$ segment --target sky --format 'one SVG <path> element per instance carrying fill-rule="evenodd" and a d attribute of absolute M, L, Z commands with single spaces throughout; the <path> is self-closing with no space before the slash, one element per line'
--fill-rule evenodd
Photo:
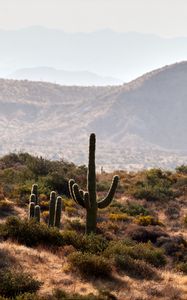
<path fill-rule="evenodd" d="M 43 26 L 51 28 L 58 28 L 68 32 L 88 32 L 103 29 L 111 29 L 118 32 L 125 32 L 134 31 L 144 33 L 149 33 L 167 37 L 187 36 L 187 0 L 0 0 L 0 29 L 17 29 L 30 26 Z"/>

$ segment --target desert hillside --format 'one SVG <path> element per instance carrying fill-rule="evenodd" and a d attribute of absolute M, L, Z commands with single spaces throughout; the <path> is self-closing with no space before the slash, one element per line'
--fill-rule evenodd
<path fill-rule="evenodd" d="M 96 132 L 98 137 L 98 149 L 97 154 L 99 167 L 103 166 L 106 170 L 123 169 L 133 170 L 155 166 L 169 168 L 173 168 L 187 160 L 187 144 L 185 135 L 187 127 L 186 115 L 187 109 L 187 86 L 186 82 L 187 74 L 187 62 L 181 62 L 149 73 L 129 83 L 117 86 L 97 87 L 68 87 L 50 83 L 7 80 L 0 79 L 0 128 L 1 140 L 0 153 L 2 154 L 8 151 L 27 151 L 50 158 L 64 158 L 80 165 L 86 160 L 85 149 L 87 142 L 87 137 L 90 132 Z"/>

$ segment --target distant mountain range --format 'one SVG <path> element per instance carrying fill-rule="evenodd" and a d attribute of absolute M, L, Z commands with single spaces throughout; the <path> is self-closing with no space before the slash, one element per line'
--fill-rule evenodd
<path fill-rule="evenodd" d="M 60 30 L 51 29 L 40 27 L 32 27 L 13 31 L 0 30 L 0 39 L 1 43 L 0 52 L 0 77 L 8 77 L 17 70 L 28 68 L 32 68 L 32 71 L 41 66 L 60 70 L 81 72 L 86 70 L 99 76 L 118 78 L 124 82 L 127 82 L 151 70 L 156 69 L 164 65 L 173 63 L 178 61 L 187 60 L 187 37 L 175 38 L 162 38 L 158 36 L 133 32 L 125 33 L 119 33 L 109 30 L 105 30 L 88 33 L 67 33 Z M 83 85 L 94 84 L 97 79 L 93 74 L 93 79 L 89 76 L 83 80 Z M 73 77 L 77 80 L 76 84 L 79 84 L 80 80 L 79 73 Z M 53 77 L 51 74 L 52 82 L 56 82 L 56 71 Z M 22 73 L 25 76 L 30 74 Z"/>
<path fill-rule="evenodd" d="M 187 128 L 187 61 L 165 67 L 146 74 L 129 83 L 117 86 L 95 87 L 67 87 L 49 83 L 8 80 L 0 79 L 0 135 L 1 139 L 0 154 L 15 150 L 27 151 L 53 158 L 63 157 L 78 164 L 87 163 L 87 145 L 90 132 L 97 132 L 97 166 L 104 166 L 105 170 L 118 168 L 135 169 L 157 166 L 168 168 L 172 168 L 181 163 L 187 163 L 187 140 L 186 136 Z"/>
<path fill-rule="evenodd" d="M 56 83 L 63 85 L 77 85 L 82 86 L 86 85 L 90 86 L 92 85 L 99 86 L 112 85 L 123 84 L 122 80 L 110 77 L 108 77 L 100 76 L 94 73 L 86 71 L 70 71 L 58 70 L 54 68 L 44 67 L 37 67 L 33 68 L 26 68 L 18 70 L 7 76 L 12 79 L 20 79 L 24 80 L 25 79 L 33 81 L 42 81 Z"/>

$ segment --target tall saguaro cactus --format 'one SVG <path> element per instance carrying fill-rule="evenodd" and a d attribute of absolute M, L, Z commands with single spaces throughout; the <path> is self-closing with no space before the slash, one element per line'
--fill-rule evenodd
<path fill-rule="evenodd" d="M 95 156 L 95 151 L 96 137 L 94 133 L 90 134 L 89 149 L 89 160 L 88 164 L 87 185 L 87 192 L 80 190 L 78 186 L 72 178 L 69 182 L 69 191 L 72 198 L 75 202 L 85 208 L 87 213 L 86 216 L 86 233 L 91 233 L 96 231 L 97 216 L 97 212 L 98 208 L 102 209 L 108 206 L 112 201 L 118 184 L 119 178 L 117 175 L 113 177 L 112 183 L 108 193 L 104 199 L 97 201 L 96 188 L 96 179 Z"/>

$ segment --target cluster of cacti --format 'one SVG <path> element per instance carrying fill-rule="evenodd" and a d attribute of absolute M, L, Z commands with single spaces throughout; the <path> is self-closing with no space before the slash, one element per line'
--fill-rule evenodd
<path fill-rule="evenodd" d="M 35 218 L 37 222 L 40 222 L 40 209 L 38 197 L 38 188 L 37 184 L 33 184 L 32 186 L 30 198 L 29 207 L 29 218 Z"/>
<path fill-rule="evenodd" d="M 86 233 L 96 232 L 97 216 L 97 210 L 102 208 L 106 208 L 112 201 L 118 184 L 119 178 L 117 175 L 113 177 L 113 180 L 111 186 L 107 195 L 104 199 L 97 201 L 96 190 L 96 179 L 95 156 L 95 151 L 96 137 L 94 133 L 90 134 L 89 151 L 88 173 L 87 178 L 87 192 L 80 190 L 78 186 L 72 178 L 69 182 L 69 191 L 72 198 L 75 202 L 81 206 L 86 209 Z"/>
<path fill-rule="evenodd" d="M 53 190 L 50 195 L 49 212 L 49 224 L 47 224 L 51 227 L 55 227 L 53 226 L 60 228 L 61 217 L 62 209 L 62 198 L 60 197 L 56 197 L 56 194 Z M 38 188 L 37 184 L 34 184 L 32 187 L 31 192 L 29 206 L 29 219 L 34 218 L 35 218 L 37 222 L 40 222 L 40 209 L 38 195 Z"/>

